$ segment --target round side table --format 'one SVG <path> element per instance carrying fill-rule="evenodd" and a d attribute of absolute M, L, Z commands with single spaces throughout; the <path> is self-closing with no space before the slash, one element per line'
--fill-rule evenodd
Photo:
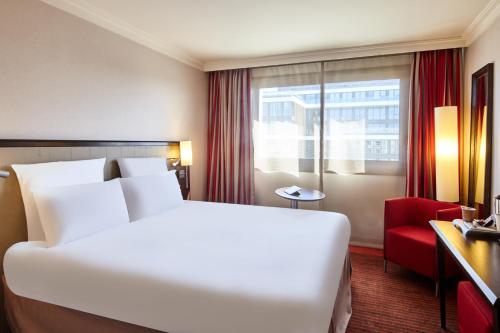
<path fill-rule="evenodd" d="M 323 192 L 316 190 L 312 189 L 302 188 L 299 191 L 299 195 L 291 195 L 286 193 L 285 190 L 287 187 L 282 188 L 275 189 L 275 194 L 285 199 L 290 200 L 290 208 L 294 209 L 298 209 L 298 201 L 305 202 L 309 202 L 318 201 L 323 199 L 327 196 Z"/>

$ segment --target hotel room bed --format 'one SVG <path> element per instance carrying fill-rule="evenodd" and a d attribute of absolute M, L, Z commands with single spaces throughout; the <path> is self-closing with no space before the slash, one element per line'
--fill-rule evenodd
<path fill-rule="evenodd" d="M 350 314 L 350 266 L 346 256 L 350 232 L 349 220 L 344 215 L 328 212 L 185 201 L 182 205 L 164 213 L 114 228 L 62 245 L 50 248 L 43 242 L 23 242 L 13 245 L 6 253 L 4 261 L 6 308 L 9 321 L 15 332 L 46 332 L 71 328 L 74 333 L 86 325 L 85 332 L 151 332 L 155 330 L 173 333 L 196 333 L 200 332 L 227 333 L 267 332 L 272 333 L 320 333 L 345 331 Z"/>

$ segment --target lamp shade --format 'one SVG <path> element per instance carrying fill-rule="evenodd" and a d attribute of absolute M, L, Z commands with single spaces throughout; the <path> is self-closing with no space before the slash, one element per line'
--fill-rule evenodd
<path fill-rule="evenodd" d="M 0 178 L 5 178 L 9 177 L 10 173 L 6 171 L 1 171 L 0 169 Z"/>
<path fill-rule="evenodd" d="M 191 166 L 192 164 L 192 142 L 190 141 L 181 141 L 180 144 L 180 149 L 181 165 L 184 166 Z"/>
<path fill-rule="evenodd" d="M 436 167 L 436 199 L 440 201 L 451 202 L 459 202 L 459 166 L 458 155 L 459 151 L 458 142 L 458 129 L 457 106 L 435 107 L 435 145 Z"/>

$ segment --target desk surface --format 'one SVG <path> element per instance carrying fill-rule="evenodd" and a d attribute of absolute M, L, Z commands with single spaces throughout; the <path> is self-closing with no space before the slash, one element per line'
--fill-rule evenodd
<path fill-rule="evenodd" d="M 498 306 L 500 302 L 500 245 L 498 241 L 492 240 L 467 239 L 463 237 L 462 233 L 455 228 L 450 222 L 440 221 L 431 221 L 430 223 L 435 232 L 462 267 L 466 270 L 468 274 L 492 305 Z"/>

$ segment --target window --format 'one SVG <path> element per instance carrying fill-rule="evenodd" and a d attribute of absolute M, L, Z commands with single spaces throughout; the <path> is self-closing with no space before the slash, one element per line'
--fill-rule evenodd
<path fill-rule="evenodd" d="M 305 85 L 303 86 L 290 86 L 258 89 L 259 110 L 254 116 L 254 139 L 256 160 L 265 160 L 269 167 L 280 166 L 297 158 L 306 160 L 314 158 L 316 152 L 314 147 L 318 144 L 320 116 L 320 85 Z M 269 117 L 267 110 L 282 110 L 286 104 L 289 112 L 285 113 L 281 112 Z"/>
<path fill-rule="evenodd" d="M 378 64 L 371 59 L 328 62 L 323 65 L 325 71 L 321 72 L 320 63 L 301 65 L 284 66 L 274 69 L 258 69 L 253 79 L 253 95 L 255 167 L 272 171 L 318 172 L 320 153 L 323 157 L 323 168 L 324 172 L 351 173 L 394 174 L 404 172 L 404 142 L 406 138 L 406 121 L 409 74 L 409 57 L 396 56 L 396 66 L 385 58 Z M 321 74 L 324 79 L 324 105 L 321 104 Z M 323 131 L 319 130 L 323 123 Z"/>

